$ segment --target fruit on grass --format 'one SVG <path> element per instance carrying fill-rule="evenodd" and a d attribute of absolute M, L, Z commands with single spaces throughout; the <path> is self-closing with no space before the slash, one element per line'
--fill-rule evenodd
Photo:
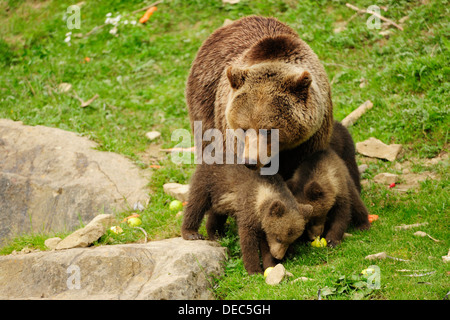
<path fill-rule="evenodd" d="M 128 218 L 127 222 L 130 227 L 135 227 L 141 225 L 142 223 L 141 219 L 140 219 L 136 217 L 133 217 L 129 219 Z"/>
<path fill-rule="evenodd" d="M 172 211 L 182 211 L 183 209 L 183 203 L 181 201 L 177 200 L 173 200 L 169 205 L 169 209 Z"/>
<path fill-rule="evenodd" d="M 319 248 L 324 247 L 328 246 L 327 245 L 327 240 L 324 238 L 320 238 L 320 236 L 316 237 L 311 243 L 311 246 Z"/>

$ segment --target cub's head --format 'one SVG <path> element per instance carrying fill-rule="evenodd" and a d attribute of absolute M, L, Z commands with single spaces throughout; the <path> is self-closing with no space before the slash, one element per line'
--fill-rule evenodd
<path fill-rule="evenodd" d="M 298 204 L 293 201 L 293 205 L 289 206 L 278 200 L 273 200 L 270 205 L 266 205 L 263 210 L 262 223 L 262 227 L 265 232 L 270 251 L 273 257 L 280 260 L 283 258 L 290 244 L 300 237 L 303 234 L 307 220 L 307 216 L 311 214 L 313 210 L 312 206 L 308 205 Z"/>
<path fill-rule="evenodd" d="M 333 192 L 330 192 L 323 186 L 318 182 L 313 180 L 306 184 L 303 190 L 303 196 L 300 197 L 302 203 L 307 203 L 313 206 L 313 212 L 311 216 L 310 220 L 307 225 L 307 235 L 310 240 L 314 240 L 317 236 L 321 236 L 323 233 L 326 220 L 327 214 L 333 205 L 335 199 L 331 196 Z"/>
<path fill-rule="evenodd" d="M 258 147 L 262 145 L 266 146 L 269 153 L 271 149 L 270 145 L 272 141 L 266 133 L 261 134 L 259 129 L 278 129 L 279 141 L 279 151 L 296 147 L 310 138 L 321 127 L 324 116 L 324 108 L 314 93 L 319 91 L 310 72 L 298 66 L 291 65 L 281 62 L 262 62 L 249 67 L 229 66 L 226 73 L 231 91 L 225 113 L 228 128 L 235 130 L 241 129 L 245 132 L 251 128 L 258 134 L 244 137 L 246 159 L 255 155 L 259 155 Z M 257 162 L 261 166 L 259 159 L 249 159 Z"/>

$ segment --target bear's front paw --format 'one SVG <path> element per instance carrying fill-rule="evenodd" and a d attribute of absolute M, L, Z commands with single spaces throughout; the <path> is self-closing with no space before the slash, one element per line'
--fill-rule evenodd
<path fill-rule="evenodd" d="M 249 275 L 264 274 L 263 270 L 259 268 L 254 268 L 252 269 L 247 269 L 247 271 Z"/>
<path fill-rule="evenodd" d="M 365 222 L 357 226 L 355 226 L 355 229 L 358 230 L 363 230 L 361 231 L 369 230 L 371 226 L 370 222 L 366 221 L 368 222 Z"/>
<path fill-rule="evenodd" d="M 338 240 L 330 239 L 326 239 L 327 241 L 327 246 L 333 248 L 340 244 L 340 241 Z"/>
<path fill-rule="evenodd" d="M 188 240 L 204 240 L 204 239 L 203 235 L 202 235 L 196 231 L 190 231 L 184 230 L 186 231 L 182 231 L 182 235 L 183 239 Z"/>

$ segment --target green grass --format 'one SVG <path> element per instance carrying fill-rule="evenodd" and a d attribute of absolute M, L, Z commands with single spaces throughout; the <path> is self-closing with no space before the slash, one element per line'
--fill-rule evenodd
<path fill-rule="evenodd" d="M 449 268 L 441 259 L 450 246 L 449 227 L 448 160 L 427 168 L 422 161 L 448 151 L 449 98 L 449 1 L 429 1 L 425 6 L 416 1 L 377 1 L 377 5 L 389 7 L 380 13 L 395 21 L 410 16 L 403 24 L 404 31 L 389 26 L 391 33 L 388 39 L 365 25 L 369 15 L 359 14 L 351 19 L 355 12 L 345 6 L 345 1 L 242 1 L 234 5 L 225 5 L 220 1 L 164 1 L 146 25 L 119 24 L 117 37 L 109 33 L 110 24 L 87 37 L 77 37 L 104 23 L 107 13 L 123 16 L 153 1 L 85 1 L 81 9 L 81 30 L 73 29 L 70 47 L 64 41 L 68 30 L 63 19 L 70 1 L 10 1 L 0 2 L 0 117 L 23 121 L 26 125 L 45 125 L 79 133 L 99 143 L 99 149 L 120 153 L 130 158 L 143 169 L 154 171 L 150 183 L 153 193 L 149 206 L 141 213 L 144 228 L 152 240 L 180 235 L 181 219 L 167 209 L 171 198 L 163 193 L 162 185 L 167 182 L 187 183 L 195 165 L 175 165 L 166 156 L 159 159 L 160 169 L 150 169 L 141 156 L 149 145 L 144 133 L 154 129 L 162 132 L 161 142 L 163 147 L 175 146 L 179 141 L 171 141 L 172 130 L 180 128 L 190 129 L 184 97 L 184 86 L 190 66 L 201 43 L 226 20 L 253 14 L 276 17 L 294 28 L 319 56 L 331 80 L 335 119 L 340 120 L 365 101 L 370 99 L 375 105 L 350 130 L 355 142 L 374 136 L 386 143 L 402 143 L 406 154 L 396 163 L 413 162 L 412 172 L 433 171 L 440 179 L 424 181 L 414 192 L 402 193 L 371 183 L 364 185 L 362 196 L 371 213 L 381 216 L 369 232 L 355 232 L 335 249 L 314 249 L 300 242 L 282 264 L 296 277 L 303 276 L 314 279 L 307 282 L 285 282 L 275 287 L 267 286 L 262 276 L 247 276 L 242 263 L 234 223 L 221 243 L 231 249 L 225 275 L 214 282 L 217 299 L 316 299 L 318 288 L 330 287 L 341 288 L 343 283 L 371 264 L 379 265 L 381 273 L 381 289 L 370 292 L 364 299 L 442 299 L 450 287 Z M 0 250 L 2 255 L 28 247 L 44 249 L 43 241 L 50 236 L 64 236 L 68 233 L 50 234 L 37 233 L 14 238 Z M 109 232 L 99 240 L 98 245 L 142 241 L 143 232 L 123 225 L 124 233 L 117 235 Z M 402 172 L 392 163 L 379 160 L 371 162 L 363 178 L 371 180 L 378 172 Z M 416 230 L 395 230 L 394 225 L 426 222 L 430 224 L 419 229 L 439 239 L 439 243 L 412 235 Z M 364 260 L 364 256 L 381 251 L 412 262 L 388 260 L 373 262 Z M 437 271 L 432 275 L 421 277 L 406 277 L 399 269 Z M 328 299 L 351 299 L 358 290 L 351 288 L 341 293 L 327 296 Z M 85 101 L 98 93 L 99 98 L 86 108 L 81 108 L 74 91 Z M 72 84 L 72 91 L 60 93 L 57 86 L 64 82 Z M 360 8 L 368 8 L 374 1 L 359 0 L 352 3 Z M 333 29 L 348 20 L 345 30 L 336 34 Z M 121 19 L 139 20 L 140 13 Z M 129 211 L 118 214 L 120 220 L 134 212 Z M 366 85 L 360 89 L 361 79 L 365 79 Z"/>

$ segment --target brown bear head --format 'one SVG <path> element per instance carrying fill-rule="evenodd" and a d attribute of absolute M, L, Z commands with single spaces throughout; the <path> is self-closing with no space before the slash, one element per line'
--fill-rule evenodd
<path fill-rule="evenodd" d="M 313 240 L 317 237 L 323 234 L 325 224 L 328 212 L 331 209 L 335 202 L 335 193 L 330 185 L 324 185 L 315 180 L 309 182 L 305 185 L 302 193 L 294 193 L 297 200 L 300 203 L 310 204 L 313 208 L 313 212 L 307 225 L 307 234 L 309 239 Z"/>
<path fill-rule="evenodd" d="M 288 206 L 279 200 L 273 200 L 270 205 L 266 205 L 263 210 L 262 227 L 266 234 L 266 237 L 272 256 L 279 260 L 283 258 L 290 244 L 300 237 L 303 234 L 308 216 L 312 213 L 313 209 L 310 205 L 305 205 L 296 203 L 292 206 Z"/>
<path fill-rule="evenodd" d="M 321 103 L 316 100 L 318 88 L 311 73 L 299 66 L 276 61 L 277 62 L 263 62 L 247 67 L 229 66 L 226 72 L 231 91 L 225 113 L 228 128 L 236 130 L 241 129 L 245 131 L 253 128 L 257 134 L 255 139 L 245 138 L 245 152 L 246 162 L 249 155 L 259 154 L 257 148 L 262 145 L 267 146 L 267 153 L 271 152 L 269 134 L 259 134 L 259 129 L 279 129 L 279 151 L 295 148 L 310 138 L 321 126 L 323 121 L 325 108 L 317 107 Z M 258 159 L 250 159 L 256 162 L 258 167 L 263 166 Z M 267 154 L 267 156 L 274 156 L 274 154 Z"/>

